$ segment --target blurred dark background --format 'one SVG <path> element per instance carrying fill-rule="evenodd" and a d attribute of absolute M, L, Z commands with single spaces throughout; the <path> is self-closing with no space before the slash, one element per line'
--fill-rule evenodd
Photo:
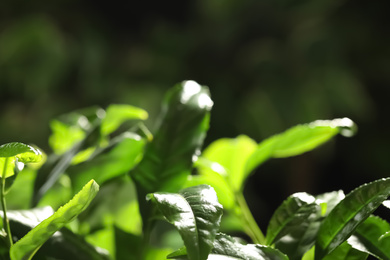
<path fill-rule="evenodd" d="M 353 138 L 339 137 L 316 151 L 293 158 L 272 160 L 263 165 L 248 182 L 246 192 L 251 207 L 261 223 L 268 220 L 270 214 L 287 195 L 299 191 L 306 191 L 313 194 L 340 189 L 348 191 L 362 183 L 390 175 L 389 151 L 390 67 L 389 1 L 337 0 L 296 1 L 290 0 L 196 0 L 162 2 L 158 1 L 93 1 L 89 0 L 47 1 L 2 0 L 0 6 L 0 144 L 15 141 L 35 144 L 48 152 L 49 121 L 54 117 L 73 110 L 94 105 L 105 107 L 112 103 L 127 103 L 144 108 L 150 113 L 149 127 L 157 116 L 164 92 L 176 83 L 189 78 L 209 87 L 215 104 L 212 112 L 211 125 L 206 144 L 218 138 L 246 134 L 258 141 L 294 125 L 320 119 L 349 117 L 359 125 L 359 133 Z"/>

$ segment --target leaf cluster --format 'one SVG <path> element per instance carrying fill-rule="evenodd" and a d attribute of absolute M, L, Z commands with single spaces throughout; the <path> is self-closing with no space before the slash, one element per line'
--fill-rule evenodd
<path fill-rule="evenodd" d="M 356 131 L 356 125 L 348 118 L 318 121 L 293 127 L 258 143 L 246 135 L 216 140 L 202 151 L 203 142 L 209 126 L 210 114 L 213 105 L 208 88 L 193 81 L 185 81 L 173 87 L 165 96 L 155 131 L 149 131 L 145 123 L 148 115 L 143 109 L 127 105 L 114 104 L 105 109 L 95 107 L 77 111 L 61 116 L 51 122 L 52 135 L 48 138 L 53 152 L 46 154 L 31 146 L 19 143 L 0 145 L 1 198 L 3 223 L 0 242 L 0 259 L 31 259 L 34 255 L 38 259 L 154 259 L 223 260 L 227 259 L 274 260 L 366 259 L 370 255 L 380 259 L 390 259 L 390 223 L 372 214 L 381 204 L 389 205 L 390 179 L 381 179 L 363 185 L 345 195 L 343 190 L 314 195 L 303 192 L 292 194 L 275 211 L 264 234 L 257 224 L 244 197 L 245 182 L 254 171 L 269 159 L 296 156 L 319 147 L 337 135 L 352 136 Z M 25 167 L 22 171 L 21 164 L 42 161 L 39 165 Z M 231 231 L 242 234 L 241 238 L 230 236 Z M 5 205 L 6 197 L 9 211 Z"/>

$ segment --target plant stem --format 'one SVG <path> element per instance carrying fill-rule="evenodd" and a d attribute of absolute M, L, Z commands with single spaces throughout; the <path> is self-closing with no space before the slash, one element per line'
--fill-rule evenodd
<path fill-rule="evenodd" d="M 265 242 L 265 237 L 261 230 L 257 224 L 250 210 L 242 193 L 243 192 L 236 192 L 235 195 L 236 200 L 241 210 L 240 214 L 241 219 L 243 223 L 244 229 L 247 234 L 252 240 L 254 243 L 264 245 L 266 241 Z"/>
<path fill-rule="evenodd" d="M 7 234 L 8 240 L 8 246 L 10 247 L 13 245 L 12 236 L 6 210 L 5 191 L 5 178 L 9 157 L 6 157 L 5 160 L 1 177 L 0 188 L 0 196 L 1 204 L 3 212 L 3 225 Z"/>

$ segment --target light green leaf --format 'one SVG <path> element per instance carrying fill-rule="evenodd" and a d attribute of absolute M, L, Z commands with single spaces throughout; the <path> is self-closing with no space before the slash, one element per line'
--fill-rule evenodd
<path fill-rule="evenodd" d="M 141 160 L 145 144 L 145 140 L 138 135 L 130 132 L 126 132 L 112 139 L 112 146 L 108 147 L 105 152 L 100 154 L 93 159 L 79 164 L 72 167 L 67 170 L 71 179 L 74 190 L 79 190 L 88 180 L 93 179 L 100 185 L 109 180 L 115 177 L 126 174 Z"/>
<path fill-rule="evenodd" d="M 41 151 L 23 143 L 15 142 L 4 144 L 0 146 L 0 177 L 7 178 L 13 176 L 15 172 L 15 168 L 16 164 L 21 164 L 23 167 L 23 163 L 33 163 L 38 162 L 42 160 L 42 155 Z"/>
<path fill-rule="evenodd" d="M 358 226 L 354 234 L 348 239 L 348 243 L 354 248 L 360 251 L 368 253 L 380 259 L 386 260 L 390 260 L 390 237 L 381 237 L 385 234 L 390 231 L 390 226 L 388 222 L 375 216 L 369 216 L 362 224 Z"/>
<path fill-rule="evenodd" d="M 225 168 L 218 163 L 210 161 L 203 157 L 199 157 L 195 162 L 194 165 L 200 173 L 200 175 L 189 175 L 185 186 L 187 187 L 194 186 L 202 184 L 207 184 L 213 187 L 217 193 L 218 198 L 219 202 L 223 205 L 224 209 L 232 209 L 235 205 L 235 198 L 232 190 L 227 180 L 227 174 Z"/>
<path fill-rule="evenodd" d="M 114 104 L 109 106 L 106 110 L 106 114 L 102 121 L 101 128 L 101 132 L 103 136 L 108 135 L 117 130 L 120 125 L 124 122 L 128 120 L 144 120 L 148 118 L 148 113 L 144 110 L 140 108 L 129 105 L 122 104 Z"/>
<path fill-rule="evenodd" d="M 169 193 L 154 193 L 148 195 L 148 199 L 155 203 L 157 207 L 167 220 L 177 228 L 183 240 L 187 250 L 188 254 L 190 260 L 206 260 L 208 255 L 212 249 L 214 240 L 219 227 L 222 214 L 222 207 L 219 203 L 214 189 L 207 185 L 201 185 L 183 189 L 179 194 Z"/>
<path fill-rule="evenodd" d="M 10 143 L 4 144 L 0 146 L 0 157 L 15 157 L 17 158 L 19 162 L 26 163 L 32 163 L 39 162 L 42 158 L 42 153 L 37 149 L 25 144 L 17 142 L 14 142 Z"/>
<path fill-rule="evenodd" d="M 280 134 L 270 137 L 259 144 L 256 150 L 249 159 L 246 165 L 246 173 L 248 174 L 261 164 L 270 158 L 279 158 L 295 156 L 312 150 L 330 139 L 334 136 L 339 133 L 345 136 L 352 136 L 356 131 L 356 126 L 349 118 L 341 118 L 343 119 L 325 120 L 320 120 L 307 124 L 299 125 L 291 128 Z"/>
<path fill-rule="evenodd" d="M 368 254 L 357 250 L 355 249 L 346 242 L 344 242 L 328 255 L 321 259 L 324 260 L 363 260 L 367 259 Z"/>
<path fill-rule="evenodd" d="M 390 194 L 390 178 L 378 180 L 361 186 L 351 192 L 338 204 L 334 208 L 324 220 L 321 225 L 317 238 L 316 245 L 316 259 L 320 259 L 334 250 L 338 246 L 348 239 L 350 235 L 354 232 L 357 226 L 366 220 L 369 216 Z"/>
<path fill-rule="evenodd" d="M 269 223 L 266 236 L 266 244 L 270 245 L 274 243 L 279 239 L 284 236 L 296 229 L 302 224 L 307 223 L 309 216 L 315 213 L 319 210 L 319 206 L 315 202 L 315 198 L 307 193 L 295 193 L 282 203 L 282 204 L 274 213 Z"/>
<path fill-rule="evenodd" d="M 247 176 L 244 170 L 246 162 L 253 152 L 256 150 L 257 144 L 254 140 L 244 135 L 241 135 L 235 138 L 223 138 L 213 142 L 203 152 L 202 156 L 212 162 L 215 162 L 223 166 L 226 171 L 226 175 L 229 182 L 230 187 L 235 191 L 242 190 L 243 183 Z M 212 169 L 203 168 L 200 169 L 200 174 L 207 175 L 207 171 L 212 171 Z"/>
<path fill-rule="evenodd" d="M 66 224 L 71 221 L 87 207 L 98 192 L 99 187 L 94 180 L 89 181 L 79 193 L 74 196 L 74 198 L 62 207 L 57 210 L 53 215 L 43 221 L 29 232 L 11 247 L 10 254 L 12 260 L 31 259 L 32 257 L 37 251 L 52 235 Z"/>
<path fill-rule="evenodd" d="M 80 126 L 76 125 L 68 125 L 58 120 L 52 120 L 50 123 L 50 127 L 52 131 L 52 135 L 49 138 L 49 145 L 57 155 L 63 154 L 73 147 L 77 143 L 84 139 L 86 135 L 84 130 Z"/>

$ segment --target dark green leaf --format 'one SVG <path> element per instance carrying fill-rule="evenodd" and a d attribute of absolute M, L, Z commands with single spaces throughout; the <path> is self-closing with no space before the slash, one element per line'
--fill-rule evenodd
<path fill-rule="evenodd" d="M 334 136 L 339 133 L 345 136 L 352 136 L 356 130 L 356 126 L 349 118 L 341 118 L 343 119 L 325 120 L 320 120 L 307 124 L 300 125 L 293 127 L 282 133 L 271 137 L 265 140 L 259 144 L 256 150 L 249 159 L 246 165 L 246 173 L 248 174 L 254 170 L 258 166 L 270 158 L 280 158 L 294 156 L 310 151 L 329 140 Z"/>
<path fill-rule="evenodd" d="M 242 260 L 288 260 L 288 257 L 277 250 L 270 247 L 252 244 L 245 245 L 238 242 L 233 238 L 225 234 L 219 233 L 216 237 L 212 251 L 207 260 L 231 260 L 235 259 Z M 189 259 L 186 253 L 185 248 L 182 248 L 177 251 L 171 254 L 166 258 L 173 259 L 185 259 L 183 260 Z"/>
<path fill-rule="evenodd" d="M 115 227 L 114 232 L 115 230 L 115 259 L 118 260 L 139 260 L 142 249 L 142 240 L 141 236 L 137 236 L 133 234 L 125 232 L 119 228 Z"/>
<path fill-rule="evenodd" d="M 209 112 L 213 104 L 210 98 L 207 87 L 201 86 L 193 81 L 185 81 L 171 89 L 166 95 L 163 104 L 160 118 L 160 123 L 152 141 L 147 147 L 143 158 L 131 175 L 136 184 L 141 214 L 143 219 L 143 223 L 149 223 L 150 210 L 144 199 L 146 194 L 159 191 L 176 192 L 183 187 L 192 169 L 193 162 L 202 144 L 209 126 Z"/>
<path fill-rule="evenodd" d="M 73 199 L 59 209 L 51 216 L 43 221 L 35 227 L 16 243 L 11 247 L 10 254 L 12 260 L 30 259 L 36 252 L 52 235 L 66 224 L 71 221 L 87 207 L 95 196 L 98 191 L 99 187 L 92 179 L 91 181 L 87 183 L 79 193 L 75 195 Z"/>
<path fill-rule="evenodd" d="M 365 221 L 368 216 L 390 195 L 390 178 L 386 179 L 383 179 L 367 184 L 361 186 L 351 192 L 338 204 L 335 207 L 323 221 L 316 242 L 316 259 L 320 259 L 334 250 L 338 246 L 348 239 L 348 238 L 355 230 L 358 225 Z"/>
<path fill-rule="evenodd" d="M 169 222 L 177 228 L 185 244 L 190 260 L 206 260 L 212 248 L 215 237 L 218 230 L 222 214 L 222 207 L 219 203 L 214 189 L 207 185 L 201 185 L 183 189 L 179 194 L 167 193 L 155 193 L 148 195 L 148 199 L 154 202 L 159 210 Z"/>
<path fill-rule="evenodd" d="M 177 192 L 185 182 L 192 166 L 193 157 L 202 144 L 209 126 L 209 112 L 213 104 L 209 96 L 208 89 L 199 85 L 193 81 L 186 81 L 177 85 L 167 93 L 162 108 L 161 123 L 153 140 L 147 147 L 144 157 L 132 175 L 138 186 L 148 193 L 159 191 Z"/>
<path fill-rule="evenodd" d="M 274 243 L 279 239 L 287 234 L 296 228 L 303 223 L 307 222 L 309 216 L 318 211 L 318 206 L 315 202 L 315 198 L 307 193 L 295 193 L 282 203 L 282 205 L 276 210 L 271 219 L 268 226 L 266 237 L 266 244 L 270 245 Z"/>
<path fill-rule="evenodd" d="M 354 248 L 360 251 L 368 253 L 377 257 L 384 260 L 390 260 L 390 237 L 381 237 L 385 234 L 390 231 L 390 227 L 389 223 L 375 216 L 370 216 L 360 225 L 358 227 L 353 235 L 348 239 L 348 243 Z"/>

